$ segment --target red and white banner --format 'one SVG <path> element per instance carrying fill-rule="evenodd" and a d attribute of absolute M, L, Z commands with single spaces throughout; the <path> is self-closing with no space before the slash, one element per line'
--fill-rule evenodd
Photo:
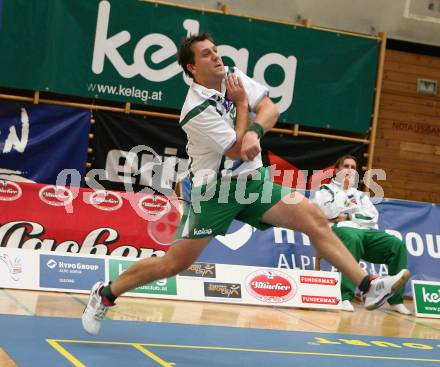
<path fill-rule="evenodd" d="M 70 188 L 31 183 L 20 183 L 0 179 L 0 246 L 11 248 L 36 249 L 74 253 L 139 257 L 149 257 L 153 255 L 162 255 L 167 249 L 173 238 L 178 226 L 180 218 L 178 201 L 164 196 L 141 193 L 128 193 L 87 189 L 74 187 Z"/>

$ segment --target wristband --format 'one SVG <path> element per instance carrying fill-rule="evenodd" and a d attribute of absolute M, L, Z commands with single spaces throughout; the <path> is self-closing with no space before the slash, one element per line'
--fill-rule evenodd
<path fill-rule="evenodd" d="M 251 123 L 249 127 L 248 127 L 246 131 L 252 131 L 256 132 L 259 139 L 261 139 L 265 133 L 263 128 L 258 122 L 255 122 Z"/>

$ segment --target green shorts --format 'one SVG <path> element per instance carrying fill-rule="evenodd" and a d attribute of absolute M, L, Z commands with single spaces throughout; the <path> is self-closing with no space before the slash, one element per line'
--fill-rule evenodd
<path fill-rule="evenodd" d="M 262 166 L 253 176 L 246 179 L 221 179 L 209 185 L 192 188 L 191 195 L 191 203 L 186 207 L 176 234 L 176 238 L 188 238 L 192 239 L 218 235 L 225 235 L 234 218 L 262 230 L 273 226 L 260 221 L 264 213 L 293 190 L 273 183 L 269 178 L 269 171 Z"/>

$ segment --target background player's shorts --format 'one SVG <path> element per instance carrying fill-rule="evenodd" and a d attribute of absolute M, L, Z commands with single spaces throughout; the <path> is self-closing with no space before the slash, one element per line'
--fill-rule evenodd
<path fill-rule="evenodd" d="M 246 179 L 219 180 L 209 188 L 205 187 L 192 191 L 191 204 L 188 204 L 182 218 L 175 238 L 200 238 L 218 235 L 225 235 L 230 225 L 235 218 L 262 230 L 273 226 L 260 221 L 264 213 L 293 190 L 270 182 L 268 169 L 262 167 L 253 176 Z M 195 196 L 194 191 L 200 193 Z"/>

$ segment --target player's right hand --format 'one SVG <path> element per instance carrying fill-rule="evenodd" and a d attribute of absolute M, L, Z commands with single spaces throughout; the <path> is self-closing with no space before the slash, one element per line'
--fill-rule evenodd
<path fill-rule="evenodd" d="M 343 191 L 348 191 L 348 190 L 350 187 L 350 178 L 349 174 L 346 174 L 345 178 L 344 176 L 343 187 Z"/>
<path fill-rule="evenodd" d="M 242 83 L 241 79 L 234 74 L 229 74 L 226 78 L 226 85 L 227 95 L 232 101 L 236 106 L 245 104 L 247 107 L 248 101 L 247 94 Z"/>

